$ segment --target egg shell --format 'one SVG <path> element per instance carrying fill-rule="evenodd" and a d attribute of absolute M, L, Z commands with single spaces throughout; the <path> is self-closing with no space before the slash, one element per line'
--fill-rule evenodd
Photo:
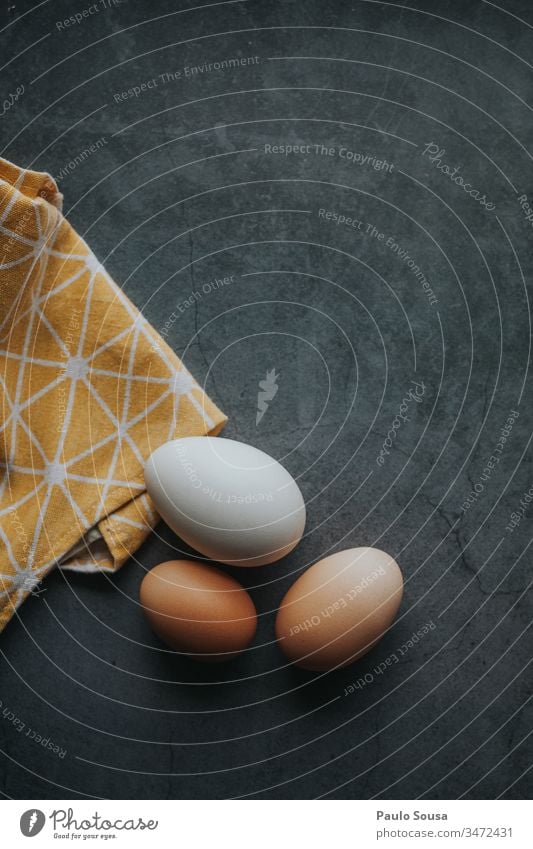
<path fill-rule="evenodd" d="M 281 650 L 292 663 L 310 671 L 325 671 L 346 666 L 367 653 L 381 638 L 392 623 L 400 606 L 403 592 L 403 578 L 397 563 L 391 556 L 376 548 L 362 547 L 342 551 L 325 558 L 306 570 L 287 592 L 280 606 L 276 621 L 276 634 Z"/>
<path fill-rule="evenodd" d="M 249 594 L 235 579 L 216 568 L 209 565 L 188 560 L 175 560 L 161 563 L 146 574 L 140 587 L 140 601 L 149 624 L 162 641 L 176 651 L 190 655 L 200 661 L 219 662 L 231 659 L 249 646 L 256 632 L 257 618 L 255 607 Z"/>
<path fill-rule="evenodd" d="M 212 560 L 235 566 L 257 566 L 275 562 L 291 551 L 300 541 L 305 525 L 306 512 L 302 495 L 298 486 L 287 470 L 273 458 L 258 449 L 240 442 L 218 437 L 188 437 L 163 444 L 154 451 L 145 466 L 145 479 L 147 490 L 159 513 L 176 534 L 192 547 Z"/>

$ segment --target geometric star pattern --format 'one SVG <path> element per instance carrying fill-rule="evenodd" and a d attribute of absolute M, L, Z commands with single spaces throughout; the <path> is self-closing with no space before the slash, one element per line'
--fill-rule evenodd
<path fill-rule="evenodd" d="M 158 519 L 144 486 L 143 462 L 158 445 L 177 437 L 218 433 L 226 420 L 175 355 L 107 273 L 61 212 L 62 197 L 50 175 L 24 170 L 0 158 L 0 518 L 0 631 L 47 573 L 57 565 L 81 571 L 117 570 L 139 546 Z"/>

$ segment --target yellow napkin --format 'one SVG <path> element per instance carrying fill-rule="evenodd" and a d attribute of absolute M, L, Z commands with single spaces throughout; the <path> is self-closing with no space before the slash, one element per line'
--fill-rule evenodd
<path fill-rule="evenodd" d="M 203 392 L 184 366 L 113 281 L 61 213 L 62 197 L 50 175 L 27 171 L 0 159 L 0 471 L 0 631 L 21 603 L 55 565 L 82 571 L 117 570 L 139 546 L 158 519 L 144 488 L 143 462 L 156 447 L 171 438 L 217 433 L 227 419 Z"/>

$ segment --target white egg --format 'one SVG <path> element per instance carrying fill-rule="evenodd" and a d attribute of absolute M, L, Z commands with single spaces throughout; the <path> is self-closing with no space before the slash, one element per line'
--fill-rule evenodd
<path fill-rule="evenodd" d="M 234 566 L 258 566 L 275 562 L 290 552 L 299 543 L 304 530 L 306 514 L 304 501 L 298 485 L 286 469 L 270 456 L 250 445 L 219 437 L 188 437 L 166 443 L 155 450 L 145 465 L 145 479 L 147 490 L 162 518 L 189 545 L 211 559 Z"/>

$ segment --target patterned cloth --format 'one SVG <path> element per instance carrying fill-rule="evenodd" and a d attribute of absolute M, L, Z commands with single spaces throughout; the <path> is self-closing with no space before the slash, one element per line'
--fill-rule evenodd
<path fill-rule="evenodd" d="M 55 565 L 87 572 L 118 569 L 143 541 L 158 519 L 144 488 L 143 462 L 157 446 L 175 437 L 218 433 L 226 418 L 206 396 L 175 355 L 111 279 L 84 242 L 62 216 L 62 197 L 50 175 L 27 171 L 0 159 L 0 467 L 3 473 L 0 485 L 0 631 L 21 603 Z"/>

